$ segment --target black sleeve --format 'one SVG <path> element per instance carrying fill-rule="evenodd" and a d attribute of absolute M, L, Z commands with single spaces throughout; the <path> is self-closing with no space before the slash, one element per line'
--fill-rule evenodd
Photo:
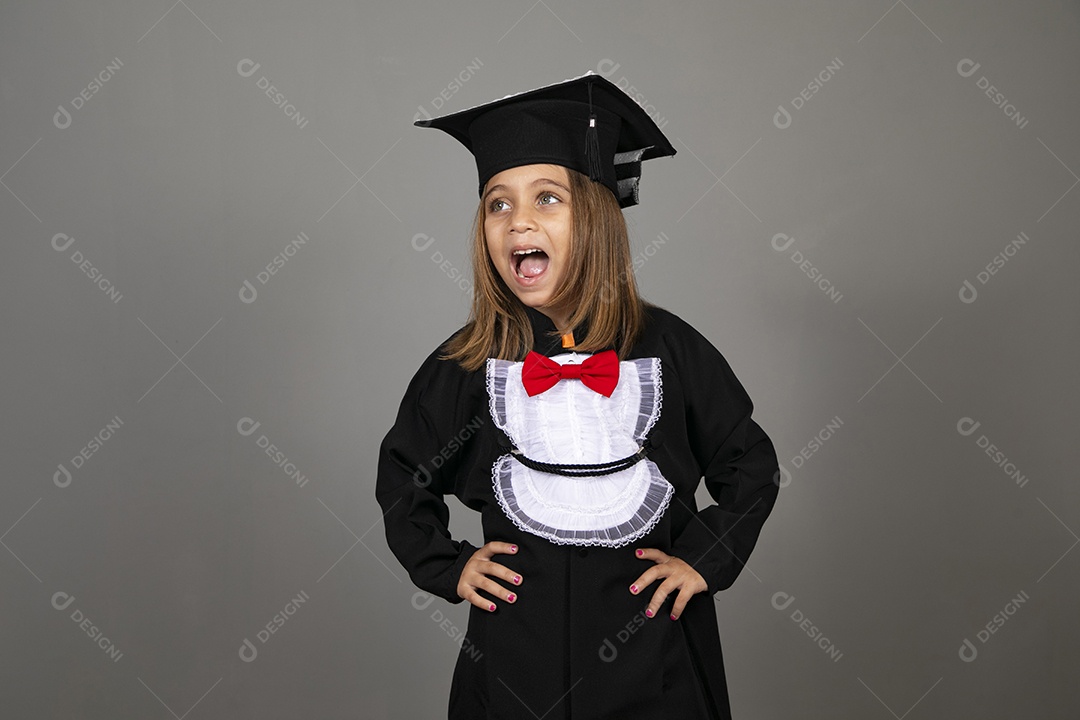
<path fill-rule="evenodd" d="M 731 586 L 746 563 L 762 528 L 775 503 L 779 488 L 779 466 L 773 443 L 751 416 L 754 405 L 724 357 L 710 342 L 690 325 L 683 323 L 684 330 L 675 343 L 679 375 L 686 387 L 686 420 L 690 445 L 702 473 L 707 490 L 716 503 L 698 511 L 676 540 L 670 553 L 692 565 L 705 579 L 710 595 Z"/>
<path fill-rule="evenodd" d="M 455 604 L 463 601 L 456 593 L 456 586 L 465 563 L 478 548 L 466 541 L 453 541 L 448 528 L 449 510 L 442 497 L 452 492 L 467 439 L 456 424 L 468 376 L 454 361 L 439 360 L 435 351 L 424 363 L 412 379 L 401 402 L 396 421 L 381 443 L 375 494 L 382 511 L 388 546 L 417 587 Z"/>

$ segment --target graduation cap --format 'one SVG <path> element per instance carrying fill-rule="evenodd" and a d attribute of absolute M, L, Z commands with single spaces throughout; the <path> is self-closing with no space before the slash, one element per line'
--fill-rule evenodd
<path fill-rule="evenodd" d="M 656 157 L 676 155 L 675 149 L 643 108 L 613 83 L 590 71 L 579 77 L 532 90 L 506 96 L 501 99 L 441 117 L 415 121 L 416 126 L 438 128 L 460 141 L 475 157 L 479 178 L 479 193 L 493 175 L 510 168 L 530 164 L 556 164 L 576 170 L 609 188 L 623 208 L 637 204 L 642 161 Z"/>

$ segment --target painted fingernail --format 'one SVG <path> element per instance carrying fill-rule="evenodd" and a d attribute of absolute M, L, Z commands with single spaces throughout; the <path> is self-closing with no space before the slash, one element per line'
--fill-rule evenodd
<path fill-rule="evenodd" d="M 516 552 L 517 550 L 517 546 L 515 545 L 511 545 L 511 550 L 512 552 Z"/>
<path fill-rule="evenodd" d="M 672 614 L 671 616 L 670 614 L 670 618 L 671 620 L 675 620 L 677 619 L 676 615 Z"/>
<path fill-rule="evenodd" d="M 650 609 L 646 609 L 645 613 L 649 618 L 653 617 L 653 611 Z"/>
<path fill-rule="evenodd" d="M 514 584 L 520 584 L 521 580 L 521 576 L 519 575 L 515 575 L 512 581 L 516 583 Z"/>
<path fill-rule="evenodd" d="M 636 552 L 637 556 L 639 556 L 639 557 L 643 555 L 643 550 L 641 549 L 637 549 Z"/>
<path fill-rule="evenodd" d="M 630 591 L 633 593 L 637 593 L 638 589 L 636 585 L 636 584 L 630 586 Z"/>
<path fill-rule="evenodd" d="M 512 593 L 508 595 L 508 601 L 510 602 L 514 602 L 516 598 L 515 594 Z M 674 616 L 671 618 L 674 619 Z"/>
<path fill-rule="evenodd" d="M 488 609 L 493 612 L 495 610 L 496 606 L 493 604 L 491 604 Z"/>

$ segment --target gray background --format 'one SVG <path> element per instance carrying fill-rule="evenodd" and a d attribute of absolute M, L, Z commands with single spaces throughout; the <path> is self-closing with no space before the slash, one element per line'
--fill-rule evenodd
<path fill-rule="evenodd" d="M 417 610 L 416 589 L 388 550 L 373 493 L 378 446 L 410 377 L 427 354 L 466 319 L 469 225 L 476 202 L 472 157 L 442 133 L 412 127 L 411 121 L 598 69 L 655 110 L 679 155 L 645 164 L 641 206 L 627 210 L 644 295 L 695 324 L 725 354 L 750 394 L 785 468 L 784 488 L 750 563 L 734 587 L 716 596 L 735 718 L 1075 718 L 1080 710 L 1076 606 L 1080 534 L 1076 431 L 1080 182 L 1079 5 L 1075 2 L 605 2 L 346 3 L 73 2 L 5 4 L 0 14 L 0 77 L 4 480 L 0 524 L 4 664 L 0 700 L 4 717 L 422 718 L 442 716 L 468 607 L 437 600 Z M 454 535 L 482 543 L 477 517 L 450 499 Z M 1004 109 L 983 91 L 991 84 L 1009 103 Z"/>

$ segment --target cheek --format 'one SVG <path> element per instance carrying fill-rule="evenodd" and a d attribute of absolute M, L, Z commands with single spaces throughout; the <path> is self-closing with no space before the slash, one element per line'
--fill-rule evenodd
<path fill-rule="evenodd" d="M 509 272 L 505 261 L 502 257 L 502 249 L 488 243 L 487 250 L 488 258 L 494 269 L 498 275 L 504 276 Z"/>
<path fill-rule="evenodd" d="M 484 245 L 489 256 L 494 262 L 497 254 L 499 252 L 497 243 L 489 239 L 493 236 L 489 228 L 485 223 L 484 230 L 485 238 Z"/>
<path fill-rule="evenodd" d="M 570 239 L 572 228 L 570 221 L 568 220 L 562 223 L 552 229 L 551 241 L 564 260 L 570 248 Z"/>

